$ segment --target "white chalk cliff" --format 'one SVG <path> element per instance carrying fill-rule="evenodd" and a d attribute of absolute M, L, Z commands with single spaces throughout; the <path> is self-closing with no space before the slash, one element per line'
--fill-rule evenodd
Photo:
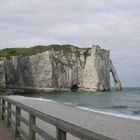
<path fill-rule="evenodd" d="M 70 46 L 70 52 L 64 52 L 63 50 L 59 50 L 54 49 L 45 51 L 34 55 L 26 56 L 13 56 L 9 59 L 4 59 L 0 61 L 0 88 L 15 89 L 69 89 L 76 85 L 79 89 L 97 91 L 105 91 L 110 90 L 110 71 L 112 74 L 115 82 L 115 86 L 117 90 L 121 90 L 121 83 L 118 78 L 116 71 L 110 59 L 110 55 L 109 51 L 102 49 L 98 46 L 94 46 L 88 49 L 84 48 L 77 48 Z"/>

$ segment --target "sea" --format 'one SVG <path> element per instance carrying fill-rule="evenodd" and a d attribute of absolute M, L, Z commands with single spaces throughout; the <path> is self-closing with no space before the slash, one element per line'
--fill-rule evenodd
<path fill-rule="evenodd" d="M 56 101 L 66 105 L 94 112 L 96 112 L 111 115 L 121 117 L 133 119 L 140 120 L 140 87 L 127 87 L 120 91 L 114 91 L 116 90 L 112 88 L 111 91 L 103 92 L 93 92 L 77 91 L 73 91 L 61 92 L 59 91 L 50 93 L 38 92 L 40 93 L 33 92 L 17 93 L 19 96 L 19 94 L 26 97 L 37 99 L 37 100 Z"/>

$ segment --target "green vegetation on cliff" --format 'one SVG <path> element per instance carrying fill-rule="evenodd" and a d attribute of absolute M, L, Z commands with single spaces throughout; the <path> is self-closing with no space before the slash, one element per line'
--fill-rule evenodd
<path fill-rule="evenodd" d="M 39 45 L 37 46 L 36 46 L 28 48 L 8 48 L 1 50 L 0 51 L 0 58 L 4 57 L 8 59 L 10 59 L 12 55 L 13 56 L 27 56 L 34 55 L 38 53 L 41 53 L 46 51 L 50 51 L 52 50 L 56 52 L 59 51 L 57 52 L 63 53 L 63 55 L 67 56 L 71 53 L 75 53 L 75 54 L 78 58 L 80 55 L 80 51 L 78 50 L 82 49 L 72 45 L 51 45 L 47 46 Z M 90 55 L 90 51 L 88 51 L 92 48 L 83 48 L 84 52 L 85 60 L 87 56 Z"/>

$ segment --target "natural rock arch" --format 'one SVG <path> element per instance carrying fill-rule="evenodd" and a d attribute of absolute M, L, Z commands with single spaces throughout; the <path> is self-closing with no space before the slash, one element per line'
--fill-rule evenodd
<path fill-rule="evenodd" d="M 117 75 L 117 73 L 113 64 L 111 60 L 110 61 L 110 71 L 112 74 L 114 81 L 116 90 L 118 91 L 122 90 L 121 82 L 120 81 Z"/>

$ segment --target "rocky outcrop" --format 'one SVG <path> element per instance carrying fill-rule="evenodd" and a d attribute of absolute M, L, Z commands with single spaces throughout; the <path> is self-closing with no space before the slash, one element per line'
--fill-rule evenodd
<path fill-rule="evenodd" d="M 122 88 L 121 83 L 118 77 L 114 66 L 111 60 L 110 61 L 110 71 L 112 74 L 114 80 L 115 86 L 117 91 L 120 91 Z"/>
<path fill-rule="evenodd" d="M 69 89 L 75 87 L 80 88 L 78 89 L 97 91 L 97 90 L 101 91 L 105 91 L 110 90 L 110 72 L 112 72 L 115 83 L 116 89 L 119 90 L 121 89 L 121 84 L 117 76 L 114 66 L 110 60 L 110 56 L 109 51 L 102 49 L 98 46 L 94 46 L 91 48 L 79 48 L 70 46 L 66 49 L 53 49 L 45 51 L 41 53 L 38 53 L 34 55 L 26 56 L 13 56 L 9 59 L 0 61 L 0 87 L 4 87 L 10 89 L 42 89 L 46 90 L 51 89 Z"/>
<path fill-rule="evenodd" d="M 5 77 L 6 79 L 5 75 L 4 64 L 4 60 L 2 60 L 4 59 L 0 60 L 0 90 L 2 90 L 6 88 L 6 82 Z"/>

